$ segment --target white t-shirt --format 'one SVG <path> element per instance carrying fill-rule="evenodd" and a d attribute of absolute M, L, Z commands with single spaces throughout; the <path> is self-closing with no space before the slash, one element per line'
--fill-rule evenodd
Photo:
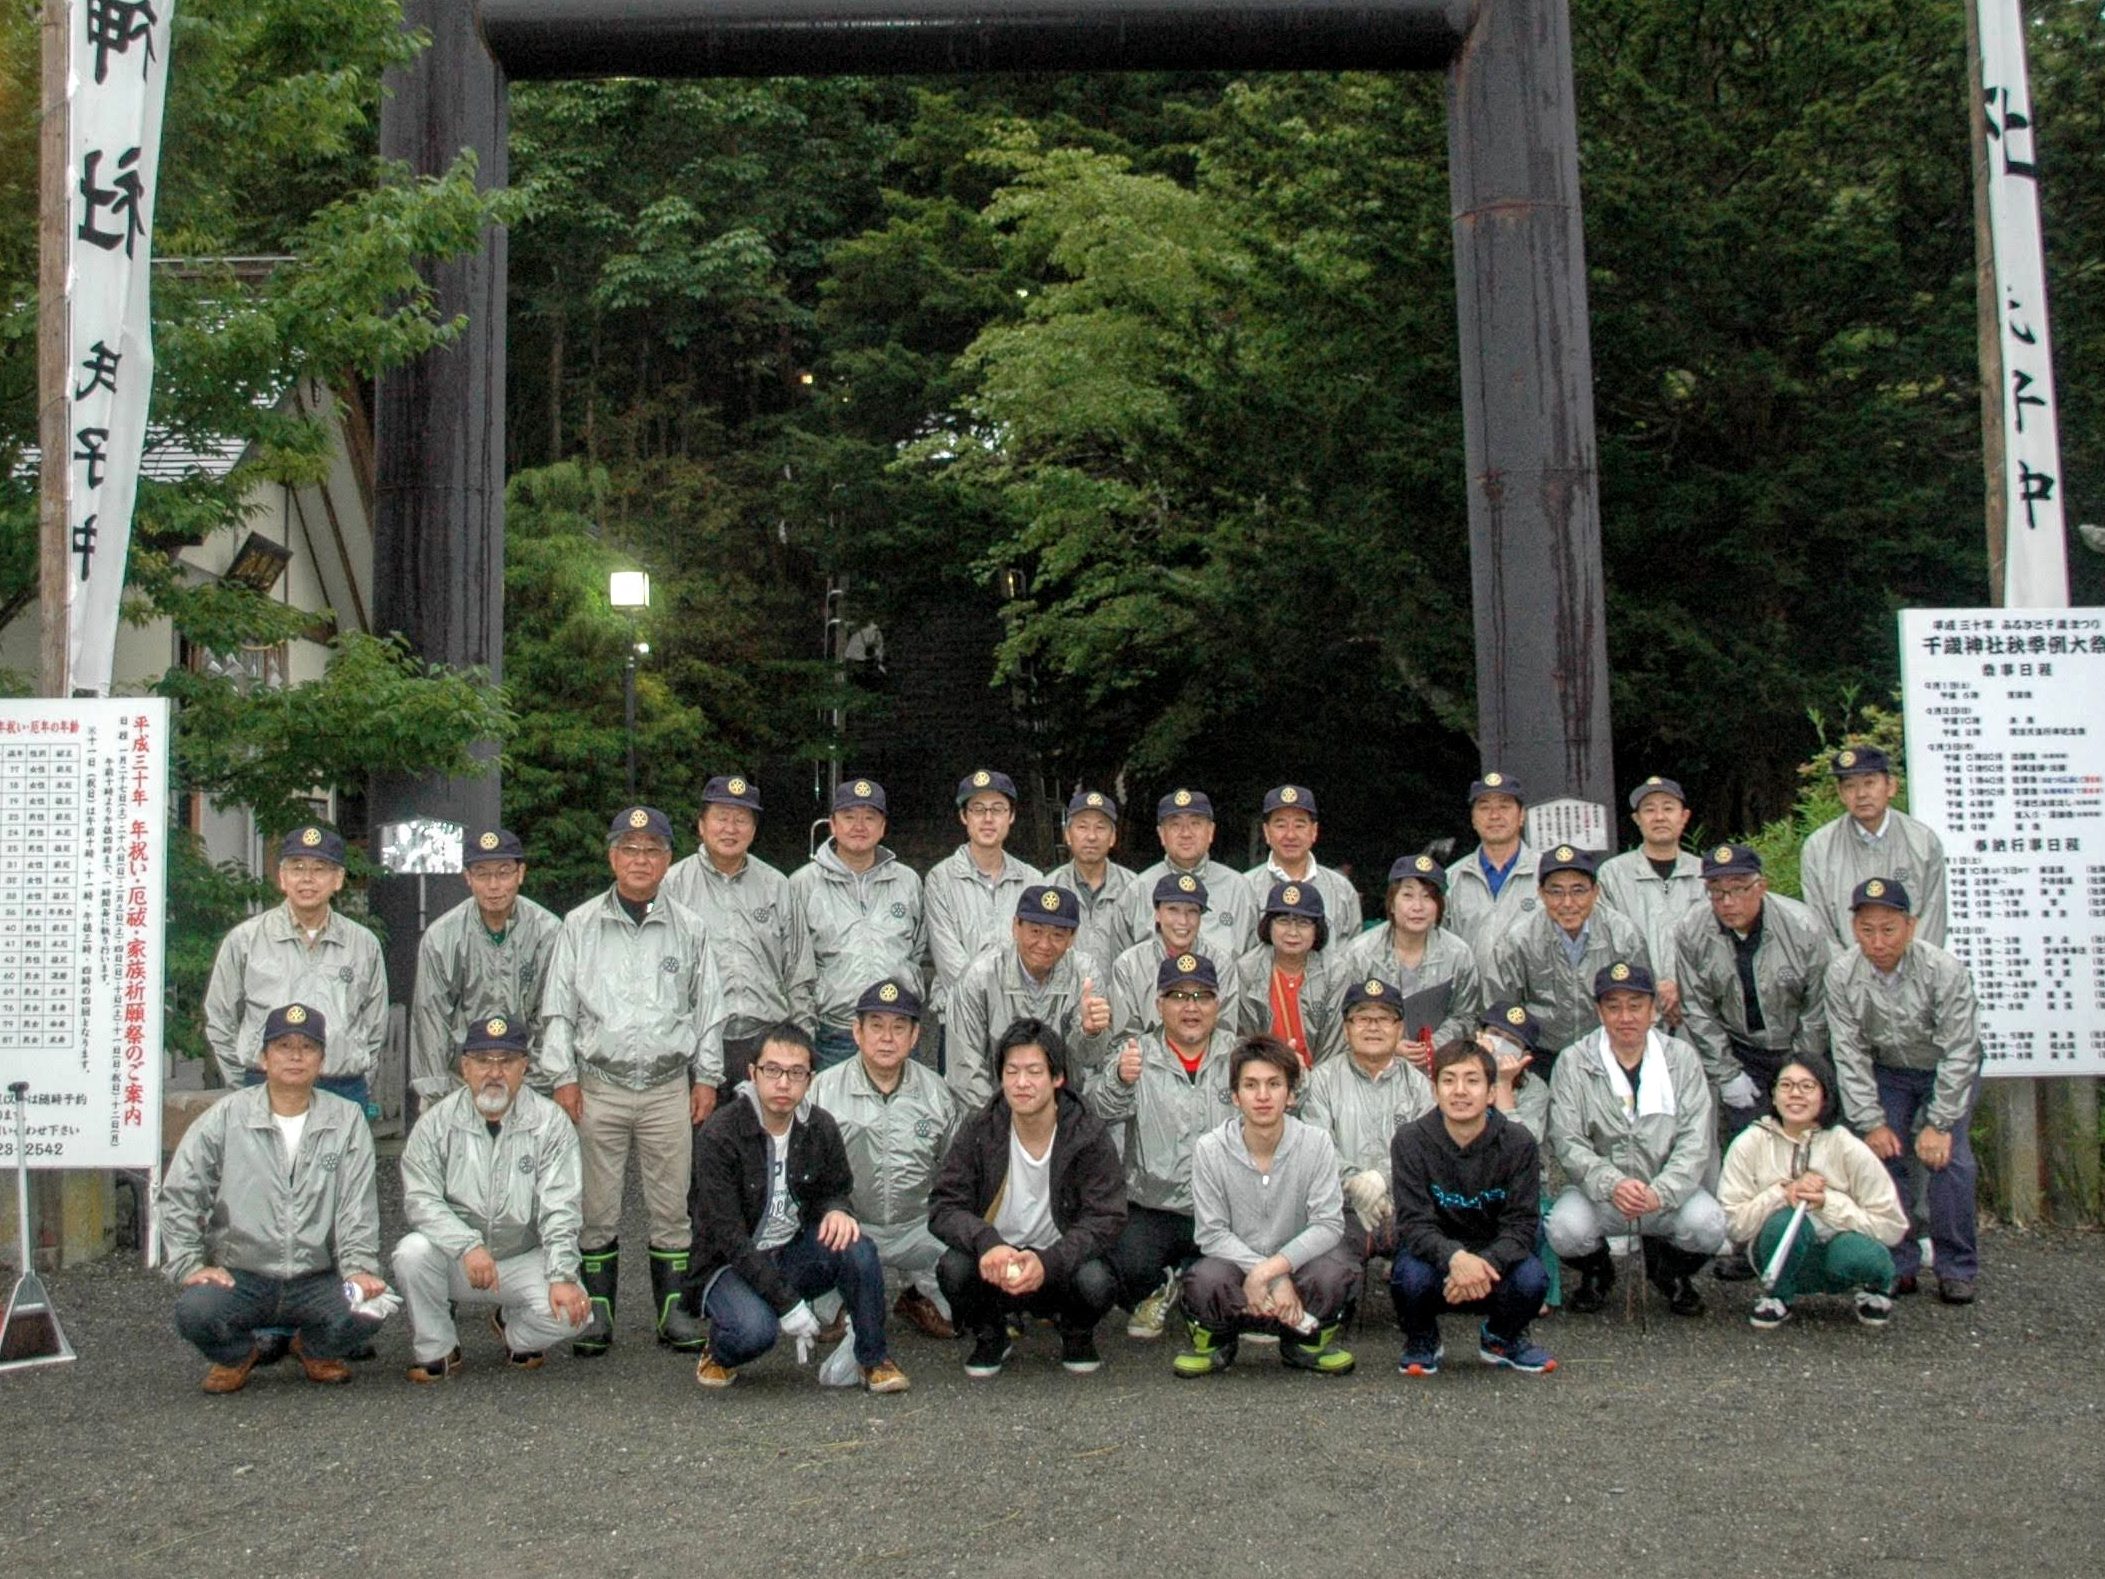
<path fill-rule="evenodd" d="M 770 1135 L 768 1205 L 754 1237 L 754 1249 L 767 1251 L 788 1243 L 797 1236 L 801 1225 L 801 1214 L 797 1201 L 789 1189 L 787 1177 L 787 1159 L 789 1133 L 778 1136 Z"/>
<path fill-rule="evenodd" d="M 1055 1245 L 1061 1237 L 1051 1212 L 1049 1171 L 1053 1145 L 1049 1142 L 1042 1157 L 1033 1159 L 1012 1127 L 1009 1167 L 1005 1189 L 993 1225 L 1003 1242 L 1020 1249 L 1043 1250 Z"/>
<path fill-rule="evenodd" d="M 272 1112 L 272 1120 L 280 1135 L 288 1168 L 296 1158 L 310 1110 L 304 1110 L 296 1115 L 282 1115 Z"/>

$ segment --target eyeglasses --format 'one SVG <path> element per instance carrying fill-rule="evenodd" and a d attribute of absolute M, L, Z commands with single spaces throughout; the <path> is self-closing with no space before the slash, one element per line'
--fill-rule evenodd
<path fill-rule="evenodd" d="M 1197 990 L 1174 990 L 1161 995 L 1169 1001 L 1183 1003 L 1195 1003 L 1216 1001 L 1217 994 L 1211 991 Z"/>
<path fill-rule="evenodd" d="M 1811 1095 L 1818 1094 L 1822 1088 L 1816 1080 L 1806 1079 L 1802 1080 L 1778 1080 L 1774 1088 L 1778 1094 L 1803 1095 Z"/>
<path fill-rule="evenodd" d="M 808 1067 L 786 1066 L 770 1063 L 752 1065 L 752 1072 L 756 1077 L 770 1082 L 797 1085 L 805 1084 L 811 1077 L 811 1071 Z"/>
<path fill-rule="evenodd" d="M 669 847 L 657 844 L 644 844 L 624 843 L 614 846 L 614 853 L 621 859 L 635 861 L 668 858 L 670 854 Z"/>
<path fill-rule="evenodd" d="M 1708 896 L 1713 903 L 1722 900 L 1742 900 L 1753 896 L 1761 891 L 1764 885 L 1759 880 L 1732 884 L 1712 884 L 1708 886 Z"/>

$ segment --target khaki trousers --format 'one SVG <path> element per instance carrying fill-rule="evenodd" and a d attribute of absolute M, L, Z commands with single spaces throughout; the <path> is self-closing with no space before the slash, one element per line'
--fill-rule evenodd
<path fill-rule="evenodd" d="M 687 1250 L 693 1238 L 687 1207 L 693 1148 L 688 1079 L 685 1074 L 640 1092 L 597 1079 L 587 1070 L 581 1072 L 582 1118 L 578 1126 L 582 1168 L 582 1219 L 579 1244 L 582 1251 L 599 1251 L 615 1241 L 619 1233 L 626 1169 L 632 1147 L 636 1153 L 649 1226 L 649 1247 L 660 1250 Z"/>

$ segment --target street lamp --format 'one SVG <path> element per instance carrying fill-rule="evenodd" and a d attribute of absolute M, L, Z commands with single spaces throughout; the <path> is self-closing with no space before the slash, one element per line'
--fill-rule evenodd
<path fill-rule="evenodd" d="M 632 640 L 624 668 L 624 684 L 627 794 L 633 802 L 636 792 L 636 673 L 638 656 L 648 654 L 648 644 Z M 629 611 L 633 627 L 636 612 L 650 606 L 650 576 L 645 571 L 613 571 L 609 578 L 609 594 L 611 607 Z"/>

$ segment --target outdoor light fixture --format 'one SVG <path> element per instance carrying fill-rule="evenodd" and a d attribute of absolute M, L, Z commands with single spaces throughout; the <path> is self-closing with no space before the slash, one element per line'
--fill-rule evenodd
<path fill-rule="evenodd" d="M 650 575 L 644 571 L 613 571 L 609 577 L 610 604 L 617 609 L 636 609 L 649 608 L 651 601 Z"/>

